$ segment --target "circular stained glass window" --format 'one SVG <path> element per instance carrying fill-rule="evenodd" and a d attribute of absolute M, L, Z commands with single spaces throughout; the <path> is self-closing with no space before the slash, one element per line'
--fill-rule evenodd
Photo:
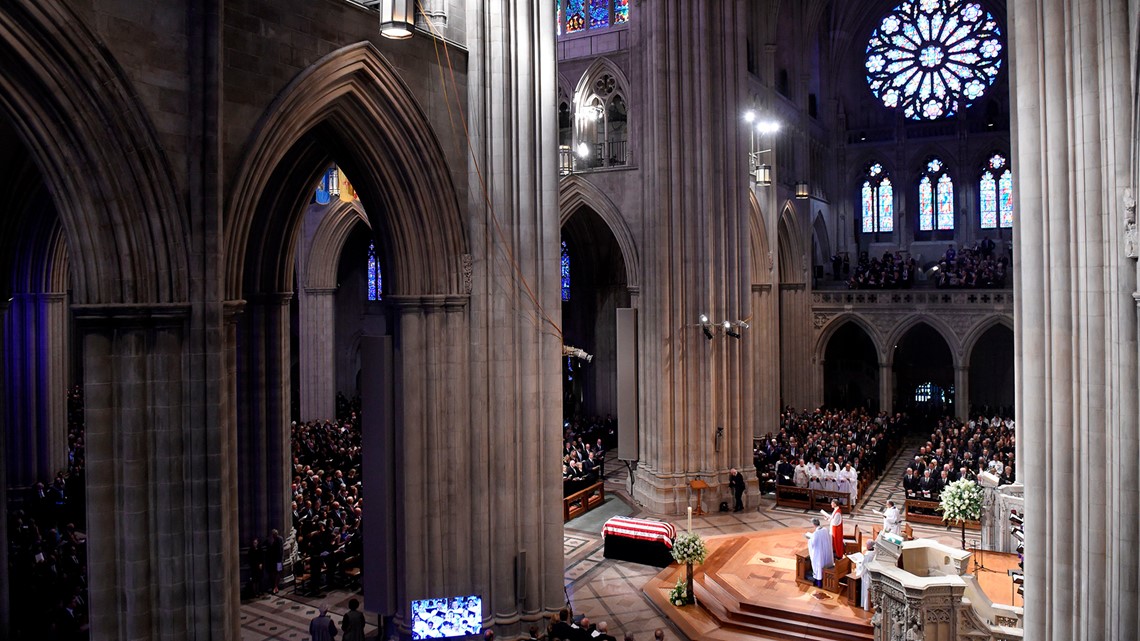
<path fill-rule="evenodd" d="M 866 61 L 867 79 L 873 94 L 888 108 L 901 108 L 908 119 L 931 120 L 950 116 L 975 102 L 995 80 L 1001 65 L 1003 45 L 1001 31 L 994 17 L 978 3 L 967 0 L 915 0 L 901 3 L 882 20 L 870 38 Z"/>

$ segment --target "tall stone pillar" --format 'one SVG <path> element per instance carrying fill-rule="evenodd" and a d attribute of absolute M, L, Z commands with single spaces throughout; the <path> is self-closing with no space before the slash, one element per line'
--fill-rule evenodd
<path fill-rule="evenodd" d="M 251 297 L 237 319 L 236 336 L 237 435 L 238 451 L 239 532 L 241 544 L 246 545 L 253 536 L 264 538 L 270 529 L 277 529 L 286 540 L 292 528 L 291 516 L 290 421 L 290 364 L 289 305 L 291 294 L 271 294 Z"/>
<path fill-rule="evenodd" d="M 799 410 L 812 409 L 823 402 L 822 396 L 814 397 L 811 356 L 814 352 L 810 339 L 813 332 L 810 297 L 805 282 L 785 282 L 780 285 L 779 319 L 781 356 L 780 365 L 781 393 L 784 405 L 790 405 Z M 803 277 L 797 274 L 786 276 L 793 279 Z"/>
<path fill-rule="evenodd" d="M 470 527 L 454 533 L 458 553 L 471 554 L 466 570 L 483 589 L 486 622 L 514 635 L 565 603 L 561 510 L 562 485 L 556 464 L 561 446 L 561 355 L 560 234 L 557 187 L 556 69 L 554 14 L 545 0 L 491 0 L 483 3 L 469 3 L 466 16 L 470 50 L 467 91 L 470 122 L 483 123 L 471 131 L 472 156 L 479 166 L 469 166 L 467 183 L 471 269 L 460 278 L 470 295 L 470 352 L 446 350 L 455 367 L 468 366 L 459 379 L 470 392 L 470 406 L 452 417 L 470 424 L 465 443 L 449 430 L 445 447 L 468 448 L 455 456 L 471 466 L 472 519 Z M 452 524 L 456 518 L 434 506 L 419 506 L 444 521 Z M 405 343 L 407 311 L 401 313 L 399 341 Z M 438 342 L 447 335 L 425 334 L 422 340 Z M 444 306 L 444 316 L 463 315 Z M 458 396 L 451 389 L 440 398 Z M 426 577 L 438 571 L 428 566 Z"/>
<path fill-rule="evenodd" d="M 27 486 L 39 481 L 48 482 L 67 467 L 67 412 L 66 408 L 67 346 L 68 335 L 66 295 L 61 293 L 25 293 L 14 295 L 5 318 L 4 366 L 13 387 L 7 416 L 11 453 L 10 481 L 16 486 Z"/>
<path fill-rule="evenodd" d="M 5 568 L 5 572 L 0 572 L 0 635 L 8 638 L 11 624 L 9 607 L 10 600 L 8 562 L 8 547 L 7 480 L 8 476 L 7 467 L 8 450 L 7 448 L 8 420 L 7 406 L 9 402 L 9 389 L 7 385 L 6 367 L 0 365 L 0 567 Z M 7 325 L 6 321 L 9 304 L 6 300 L 0 300 L 0 346 L 4 346 L 6 351 L 9 344 L 4 329 Z"/>
<path fill-rule="evenodd" d="M 879 386 L 880 410 L 893 413 L 894 401 L 893 397 L 894 391 L 894 381 L 893 368 L 891 364 L 886 362 L 879 362 Z"/>
<path fill-rule="evenodd" d="M 778 431 L 778 422 L 780 410 L 780 393 L 778 377 L 773 375 L 774 364 L 779 362 L 779 338 L 775 296 L 770 284 L 752 284 L 752 327 L 746 333 L 752 353 L 751 365 L 752 373 L 750 385 L 753 401 L 752 417 L 754 438 L 768 433 Z"/>
<path fill-rule="evenodd" d="M 76 313 L 83 349 L 87 441 L 88 571 L 92 578 L 90 590 L 91 637 L 94 641 L 157 639 L 171 640 L 219 638 L 237 633 L 237 581 L 226 553 L 233 536 L 226 472 L 227 462 L 223 426 L 202 419 L 193 397 L 204 403 L 187 349 L 190 320 L 187 306 L 81 306 Z"/>
<path fill-rule="evenodd" d="M 1015 350 L 1020 477 L 1025 483 L 1026 533 L 1025 638 L 1046 641 L 1136 638 L 1137 632 L 1140 510 L 1137 369 L 1136 263 L 1123 252 L 1128 212 L 1122 201 L 1126 189 L 1137 192 L 1133 163 L 1137 155 L 1135 63 L 1137 58 L 1136 5 L 1126 0 L 1091 0 L 1074 4 L 1060 0 L 1018 0 L 1009 4 L 1014 122 L 1015 211 L 1022 212 L 1015 227 L 1016 265 Z"/>
<path fill-rule="evenodd" d="M 754 337 L 764 329 L 746 330 L 738 341 L 717 330 L 714 340 L 706 340 L 698 323 L 703 312 L 715 323 L 747 318 L 752 311 L 748 165 L 750 132 L 741 115 L 747 108 L 745 27 L 748 18 L 742 1 L 719 2 L 714 12 L 680 0 L 662 0 L 631 22 L 631 49 L 637 57 L 637 79 L 630 104 L 642 124 L 641 201 L 646 264 L 639 315 L 640 450 L 642 461 L 635 474 L 634 497 L 653 511 L 677 514 L 690 503 L 689 482 L 698 476 L 713 485 L 726 485 L 728 468 L 751 469 L 752 407 L 753 389 L 747 389 Z"/>
<path fill-rule="evenodd" d="M 955 396 L 955 417 L 960 420 L 965 422 L 969 417 L 970 400 L 969 389 L 969 368 L 963 364 L 959 363 L 954 366 L 955 378 L 954 376 Z"/>
<path fill-rule="evenodd" d="M 305 288 L 298 300 L 300 329 L 299 364 L 300 416 L 302 420 L 336 419 L 336 372 L 335 317 L 335 288 Z"/>

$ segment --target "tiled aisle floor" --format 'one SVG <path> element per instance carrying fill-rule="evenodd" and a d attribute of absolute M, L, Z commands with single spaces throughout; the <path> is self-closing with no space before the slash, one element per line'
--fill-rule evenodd
<path fill-rule="evenodd" d="M 567 594 L 576 614 L 584 614 L 594 621 L 607 621 L 611 633 L 621 639 L 624 633 L 633 633 L 635 641 L 651 641 L 655 628 L 663 628 L 669 641 L 686 639 L 644 597 L 639 588 L 659 571 L 655 567 L 603 559 L 598 516 L 588 514 L 567 524 L 564 534 Z M 316 613 L 317 600 L 283 595 L 244 603 L 242 609 L 242 641 L 259 641 L 271 639 L 307 641 L 308 622 Z M 693 519 L 694 530 L 704 535 L 730 534 L 790 527 L 808 528 L 813 515 L 805 511 L 776 508 L 772 497 L 758 498 L 754 490 L 746 498 L 747 509 L 739 513 L 713 513 Z M 900 480 L 907 461 L 914 453 L 909 445 L 903 448 L 900 456 L 866 498 L 859 499 L 860 511 L 848 521 L 859 524 L 869 536 L 871 524 L 881 524 L 881 519 L 870 508 L 880 508 L 888 498 L 901 498 Z M 643 511 L 628 500 L 628 478 L 626 469 L 614 464 L 607 476 L 607 494 L 615 497 L 602 509 L 609 513 L 670 520 L 683 528 L 685 519 Z M 915 536 L 937 539 L 949 545 L 958 545 L 958 532 L 942 527 L 914 525 Z M 351 594 L 338 591 L 321 600 L 329 602 L 337 624 Z M 369 626 L 368 638 L 376 637 L 376 627 Z M 706 506 L 716 504 L 712 497 L 706 497 Z"/>

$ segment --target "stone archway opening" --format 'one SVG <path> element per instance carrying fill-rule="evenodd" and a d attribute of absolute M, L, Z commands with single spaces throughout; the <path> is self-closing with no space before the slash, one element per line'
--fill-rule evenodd
<path fill-rule="evenodd" d="M 871 338 L 857 323 L 848 321 L 836 330 L 829 340 L 825 351 L 824 370 L 824 405 L 830 408 L 841 409 L 863 408 L 870 414 L 878 413 L 880 404 L 879 381 L 879 363 L 877 351 Z"/>
<path fill-rule="evenodd" d="M 923 321 L 908 329 L 893 348 L 894 411 L 905 411 L 918 418 L 920 425 L 924 420 L 954 414 L 955 393 L 953 356 L 946 340 L 936 329 Z"/>
<path fill-rule="evenodd" d="M 988 417 L 993 415 L 1013 416 L 1014 408 L 1014 335 L 1012 329 L 1000 323 L 988 328 L 977 341 L 971 350 L 969 364 L 969 384 L 970 416 L 982 414 Z"/>
<path fill-rule="evenodd" d="M 608 449 L 616 446 L 617 384 L 617 309 L 629 307 L 631 302 L 626 261 L 615 235 L 601 216 L 588 206 L 583 204 L 563 224 L 561 235 L 568 272 L 563 272 L 562 291 L 563 344 L 581 349 L 593 357 L 589 361 L 573 356 L 564 356 L 562 364 L 564 427 L 593 435 L 590 444 L 602 437 Z"/>

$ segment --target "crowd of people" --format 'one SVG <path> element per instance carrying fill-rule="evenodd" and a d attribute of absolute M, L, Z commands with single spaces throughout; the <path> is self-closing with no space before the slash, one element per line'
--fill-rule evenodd
<path fill-rule="evenodd" d="M 930 437 L 918 450 L 904 473 L 903 484 L 907 498 L 936 501 L 947 485 L 962 478 L 977 480 L 979 474 L 985 472 L 994 476 L 999 484 L 1015 483 L 1015 422 L 1012 418 L 996 416 L 989 418 L 980 416 L 965 423 L 952 418 L 940 419 Z"/>
<path fill-rule="evenodd" d="M 908 423 L 905 415 L 881 412 L 874 416 L 861 409 L 849 410 L 817 410 L 797 412 L 792 408 L 785 408 L 780 417 L 779 431 L 767 435 L 755 448 L 754 457 L 758 478 L 774 478 L 776 484 L 812 489 L 832 490 L 849 494 L 851 504 L 856 503 L 860 478 L 875 478 L 882 472 Z"/>
<path fill-rule="evenodd" d="M 363 544 L 363 503 L 360 405 L 358 399 L 338 402 L 338 418 L 334 420 L 295 422 L 291 425 L 291 449 L 293 469 L 292 491 L 293 495 L 292 517 L 299 561 L 293 570 L 296 575 L 308 575 L 306 589 L 311 593 L 318 593 L 335 586 L 352 584 L 361 567 Z M 273 572 L 280 560 L 270 557 L 277 550 L 268 548 L 264 560 L 267 573 Z M 262 584 L 272 589 L 278 587 L 275 579 Z"/>
<path fill-rule="evenodd" d="M 11 591 L 11 610 L 21 614 L 12 621 L 13 641 L 25 639 L 71 641 L 88 638 L 88 621 L 86 521 L 84 473 L 85 459 L 83 401 L 82 388 L 76 387 L 68 393 L 68 468 L 51 479 L 40 482 L 25 490 L 9 489 L 9 555 L 10 585 L 20 587 Z"/>
<path fill-rule="evenodd" d="M 987 237 L 972 246 L 963 248 L 960 252 L 956 251 L 953 245 L 949 246 L 937 265 L 931 268 L 929 278 L 933 279 L 937 288 L 1000 288 L 1005 286 L 1009 262 L 1009 256 L 996 257 L 994 249 L 996 245 Z"/>
<path fill-rule="evenodd" d="M 573 617 L 568 609 L 564 608 L 558 612 L 551 615 L 544 630 L 535 625 L 530 626 L 529 635 L 531 641 L 542 639 L 549 641 L 618 641 L 617 631 L 610 631 L 606 622 L 602 621 L 594 622 L 587 616 Z M 653 636 L 654 641 L 663 641 L 665 637 L 664 630 L 659 628 L 654 631 Z M 620 637 L 626 641 L 635 641 L 634 633 L 627 633 Z M 484 637 L 485 641 L 493 641 L 494 637 L 493 633 L 488 632 Z"/>
<path fill-rule="evenodd" d="M 568 495 L 595 483 L 604 477 L 605 452 L 616 444 L 616 421 L 611 414 L 604 417 L 575 418 L 565 421 L 563 432 L 563 442 L 562 473 L 564 484 L 564 494 Z"/>
<path fill-rule="evenodd" d="M 848 288 L 853 289 L 904 289 L 913 287 L 918 269 L 915 258 L 904 258 L 900 252 L 894 252 L 886 251 L 881 258 L 869 258 L 867 252 L 862 252 L 853 272 L 847 280 Z M 833 258 L 833 270 L 836 263 Z"/>
<path fill-rule="evenodd" d="M 904 257 L 902 252 L 885 251 L 881 257 L 870 257 L 867 251 L 862 251 L 853 270 L 847 255 L 836 255 L 832 257 L 832 275 L 835 280 L 845 280 L 849 289 L 910 289 L 919 279 L 924 279 L 938 288 L 1005 288 L 1010 265 L 1010 256 L 1006 254 L 999 256 L 994 241 L 986 237 L 958 251 L 952 243 L 937 262 L 924 272 L 914 257 Z"/>

